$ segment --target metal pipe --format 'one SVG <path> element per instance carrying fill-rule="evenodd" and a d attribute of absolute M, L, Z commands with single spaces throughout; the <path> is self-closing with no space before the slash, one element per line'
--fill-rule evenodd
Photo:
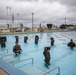
<path fill-rule="evenodd" d="M 33 58 L 29 58 L 27 59 L 21 60 L 14 63 L 13 64 L 13 65 L 20 62 L 25 61 L 31 59 L 32 59 L 32 66 L 34 62 Z"/>
<path fill-rule="evenodd" d="M 8 54 L 10 55 L 5 55 L 0 58 L 2 59 L 7 56 L 13 55 L 15 54 Z"/>
<path fill-rule="evenodd" d="M 32 32 L 34 27 L 33 24 L 33 17 L 34 13 L 32 13 Z"/>
<path fill-rule="evenodd" d="M 60 67 L 57 67 L 53 69 L 52 70 L 45 73 L 44 75 L 45 75 L 55 70 L 56 69 L 58 69 L 58 74 L 60 75 Z"/>

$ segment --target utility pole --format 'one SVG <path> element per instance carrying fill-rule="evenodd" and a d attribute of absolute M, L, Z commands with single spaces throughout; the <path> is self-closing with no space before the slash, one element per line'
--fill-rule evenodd
<path fill-rule="evenodd" d="M 17 13 L 17 27 L 18 27 L 19 15 L 19 13 Z"/>
<path fill-rule="evenodd" d="M 10 7 L 6 6 L 7 12 L 7 26 L 8 24 L 8 8 Z"/>
<path fill-rule="evenodd" d="M 66 17 L 65 19 L 65 29 L 66 27 Z"/>
<path fill-rule="evenodd" d="M 65 26 L 66 24 L 66 17 L 65 19 Z"/>
<path fill-rule="evenodd" d="M 34 13 L 32 13 L 32 32 L 34 27 L 33 24 L 33 17 Z"/>
<path fill-rule="evenodd" d="M 10 25 L 11 23 L 11 7 L 9 7 L 10 13 Z"/>
<path fill-rule="evenodd" d="M 12 24 L 14 27 L 14 14 L 12 12 Z"/>
<path fill-rule="evenodd" d="M 11 7 L 10 6 L 6 6 L 7 12 L 7 25 L 9 25 L 8 21 L 9 23 L 9 19 L 10 21 L 10 25 L 11 23 Z M 10 16 L 10 19 L 9 18 Z"/>

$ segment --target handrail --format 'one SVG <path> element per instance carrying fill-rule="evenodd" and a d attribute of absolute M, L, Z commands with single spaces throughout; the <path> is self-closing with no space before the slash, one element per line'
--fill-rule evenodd
<path fill-rule="evenodd" d="M 7 54 L 8 53 L 8 49 L 3 49 L 6 50 L 7 50 Z M 2 51 L 1 49 L 0 51 Z"/>
<path fill-rule="evenodd" d="M 58 69 L 58 74 L 60 75 L 60 67 L 56 67 L 50 71 L 46 72 L 44 75 L 45 75 L 55 70 L 56 69 Z"/>
<path fill-rule="evenodd" d="M 7 56 L 13 55 L 15 54 L 8 54 L 10 55 L 5 55 L 0 58 L 2 59 Z"/>
<path fill-rule="evenodd" d="M 28 59 L 21 60 L 14 63 L 12 64 L 14 65 L 18 63 L 23 61 L 30 60 L 31 59 L 32 61 L 32 66 L 34 62 L 33 58 L 28 58 Z"/>

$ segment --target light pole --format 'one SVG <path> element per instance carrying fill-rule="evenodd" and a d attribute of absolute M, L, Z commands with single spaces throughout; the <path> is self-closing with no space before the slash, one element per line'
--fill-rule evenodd
<path fill-rule="evenodd" d="M 10 25 L 11 23 L 11 7 L 9 7 L 10 13 L 9 17 L 10 15 Z"/>
<path fill-rule="evenodd" d="M 10 24 L 11 22 L 11 7 L 7 6 L 6 5 L 7 13 L 7 26 L 9 23 L 8 24 L 9 18 L 10 15 Z"/>
<path fill-rule="evenodd" d="M 14 14 L 12 12 L 12 24 L 14 27 Z"/>
<path fill-rule="evenodd" d="M 17 24 L 18 26 L 19 14 L 19 13 L 17 13 Z"/>
<path fill-rule="evenodd" d="M 33 17 L 34 13 L 32 13 L 32 32 L 34 27 L 33 24 Z"/>
<path fill-rule="evenodd" d="M 65 29 L 66 27 L 66 17 L 65 19 Z"/>
<path fill-rule="evenodd" d="M 65 26 L 66 24 L 66 17 L 65 19 Z"/>
<path fill-rule="evenodd" d="M 8 8 L 10 7 L 6 6 L 7 12 L 7 25 L 8 23 Z"/>
<path fill-rule="evenodd" d="M 10 23 L 10 27 L 11 25 L 11 7 L 9 7 L 9 11 Z"/>

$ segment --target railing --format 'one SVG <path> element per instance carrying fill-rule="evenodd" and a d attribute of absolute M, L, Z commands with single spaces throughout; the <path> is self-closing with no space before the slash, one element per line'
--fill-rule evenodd
<path fill-rule="evenodd" d="M 58 71 L 57 75 L 60 75 L 60 67 L 57 67 L 53 69 L 52 70 L 45 73 L 44 75 L 46 75 L 51 72 L 57 69 L 58 69 Z"/>
<path fill-rule="evenodd" d="M 10 55 L 5 55 L 0 58 L 3 59 L 5 57 L 10 56 L 15 54 L 8 54 Z"/>
<path fill-rule="evenodd" d="M 3 49 L 6 50 L 7 50 L 7 54 L 8 53 L 8 49 Z M 0 51 L 4 51 L 2 50 L 0 50 Z"/>
<path fill-rule="evenodd" d="M 6 58 L 3 60 L 10 62 L 8 63 L 19 61 L 20 59 L 20 57 L 19 56 L 15 58 L 14 54 L 7 54 L 9 55 L 5 55 L 1 57 L 1 59 Z M 9 58 L 8 59 L 8 57 L 9 57 Z"/>
<path fill-rule="evenodd" d="M 14 65 L 21 62 L 28 60 L 32 59 L 30 60 L 32 60 L 32 65 L 33 65 L 34 61 L 33 58 L 28 58 L 28 59 L 21 60 L 14 63 L 12 64 Z M 18 66 L 21 67 L 26 66 L 26 64 L 22 65 L 24 66 Z M 30 64 L 31 62 L 29 63 L 27 64 Z"/>

